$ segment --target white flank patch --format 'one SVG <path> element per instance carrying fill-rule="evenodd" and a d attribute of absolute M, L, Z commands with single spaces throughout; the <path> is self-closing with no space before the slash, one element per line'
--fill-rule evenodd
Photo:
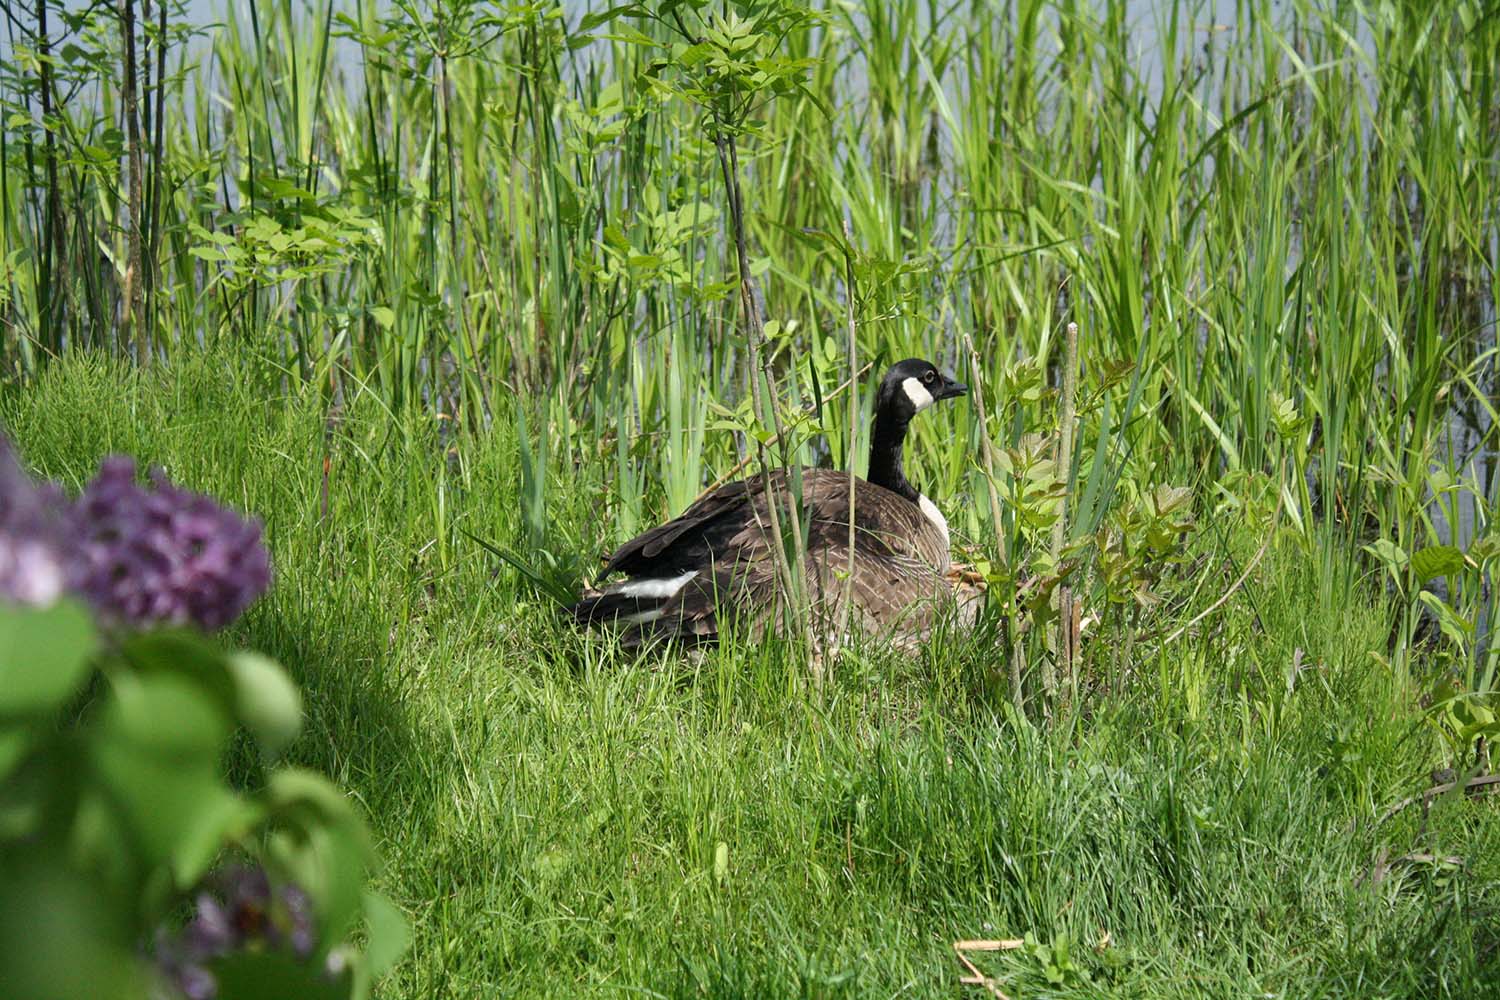
<path fill-rule="evenodd" d="M 945 547 L 949 544 L 949 531 L 945 517 L 933 502 L 927 496 L 919 494 L 918 501 L 919 507 L 923 513 L 939 530 L 942 536 Z"/>
<path fill-rule="evenodd" d="M 626 616 L 622 620 L 630 624 L 644 624 L 655 621 L 663 617 L 663 611 L 659 609 L 648 611 Z"/>
<path fill-rule="evenodd" d="M 672 578 L 650 578 L 634 580 L 620 584 L 613 592 L 625 596 L 643 598 L 670 598 L 692 579 L 698 575 L 698 571 L 693 570 Z"/>
<path fill-rule="evenodd" d="M 904 392 L 915 408 L 919 412 L 934 403 L 934 398 L 916 377 L 909 377 L 903 380 L 902 385 Z"/>

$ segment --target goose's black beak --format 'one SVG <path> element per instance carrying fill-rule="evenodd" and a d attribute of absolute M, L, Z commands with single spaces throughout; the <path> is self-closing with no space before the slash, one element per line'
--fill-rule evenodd
<path fill-rule="evenodd" d="M 938 400 L 962 396 L 968 394 L 968 387 L 964 384 L 947 377 L 943 375 L 943 383 L 934 397 Z"/>

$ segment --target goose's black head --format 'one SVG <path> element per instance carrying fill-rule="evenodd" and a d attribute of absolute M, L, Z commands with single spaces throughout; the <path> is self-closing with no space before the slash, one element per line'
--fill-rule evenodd
<path fill-rule="evenodd" d="M 882 381 L 877 397 L 876 413 L 897 418 L 903 423 L 935 401 L 965 395 L 968 387 L 946 376 L 931 363 L 921 359 L 911 358 L 899 362 L 889 370 Z"/>
<path fill-rule="evenodd" d="M 947 377 L 928 361 L 913 358 L 899 362 L 890 369 L 882 381 L 875 404 L 875 424 L 871 442 L 868 481 L 891 490 L 917 503 L 919 493 L 905 478 L 902 468 L 902 448 L 909 423 L 914 415 L 938 400 L 965 395 L 968 390 L 966 386 Z"/>

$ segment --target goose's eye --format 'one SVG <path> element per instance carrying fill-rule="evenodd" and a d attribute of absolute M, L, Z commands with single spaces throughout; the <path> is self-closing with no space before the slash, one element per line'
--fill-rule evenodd
<path fill-rule="evenodd" d="M 923 383 L 930 385 L 937 381 L 937 372 L 934 370 L 929 370 L 923 377 Z"/>

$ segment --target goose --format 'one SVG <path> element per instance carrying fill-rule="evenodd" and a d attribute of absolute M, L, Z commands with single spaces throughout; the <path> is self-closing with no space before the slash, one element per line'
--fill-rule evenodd
<path fill-rule="evenodd" d="M 925 360 L 913 358 L 896 363 L 882 379 L 876 398 L 867 479 L 828 469 L 801 470 L 801 522 L 806 533 L 805 579 L 816 622 L 835 622 L 847 592 L 862 629 L 908 641 L 931 624 L 934 608 L 953 592 L 944 576 L 950 564 L 948 526 L 937 506 L 906 479 L 902 463 L 904 441 L 912 418 L 936 402 L 965 395 L 968 389 Z M 679 516 L 626 542 L 609 557 L 603 576 L 623 572 L 625 580 L 587 591 L 568 611 L 579 625 L 616 625 L 627 647 L 659 636 L 692 644 L 717 640 L 723 621 L 747 626 L 755 637 L 777 623 L 779 582 L 764 477 L 754 476 L 729 483 L 698 499 Z M 767 476 L 781 507 L 783 525 L 791 493 L 786 469 L 776 469 Z M 855 536 L 851 580 L 848 548 L 850 479 L 854 486 Z"/>

